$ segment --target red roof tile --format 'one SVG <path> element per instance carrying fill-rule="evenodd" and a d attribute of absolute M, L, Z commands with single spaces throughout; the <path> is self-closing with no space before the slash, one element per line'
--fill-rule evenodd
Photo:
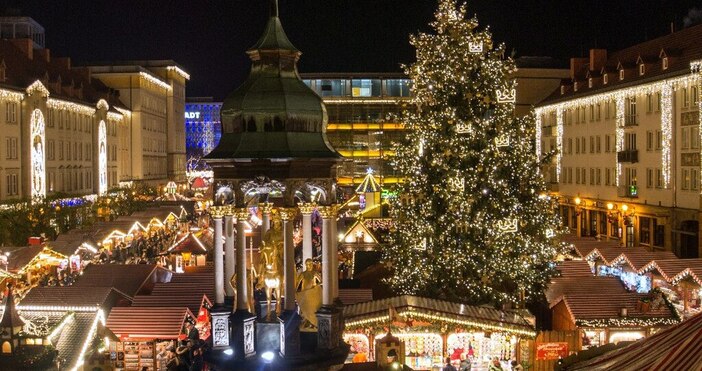
<path fill-rule="evenodd" d="M 182 307 L 115 307 L 112 311 L 107 319 L 106 326 L 116 335 L 122 339 L 141 339 L 145 340 L 162 339 L 177 339 L 179 335 L 183 332 L 183 327 L 187 318 L 195 319 L 192 313 L 188 308 Z"/>

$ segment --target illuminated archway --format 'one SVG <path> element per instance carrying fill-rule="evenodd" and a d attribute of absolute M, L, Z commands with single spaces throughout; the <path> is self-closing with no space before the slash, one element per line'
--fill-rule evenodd
<path fill-rule="evenodd" d="M 9 341 L 5 341 L 2 345 L 2 353 L 5 354 L 11 354 L 12 352 L 12 347 L 10 342 Z"/>
<path fill-rule="evenodd" d="M 99 124 L 98 131 L 98 144 L 99 152 L 98 161 L 99 187 L 98 191 L 100 195 L 106 193 L 108 184 L 107 183 L 107 172 L 106 133 L 106 126 L 105 121 L 101 120 Z"/>
<path fill-rule="evenodd" d="M 38 198 L 42 198 L 46 196 L 46 189 L 45 150 L 45 122 L 43 114 L 39 109 L 35 109 L 32 113 L 30 123 L 31 141 L 32 145 L 31 154 L 31 195 L 32 199 Z"/>

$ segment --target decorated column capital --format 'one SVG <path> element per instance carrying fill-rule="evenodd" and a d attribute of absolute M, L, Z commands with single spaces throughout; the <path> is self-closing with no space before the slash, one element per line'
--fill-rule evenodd
<path fill-rule="evenodd" d="M 224 216 L 234 216 L 236 219 L 236 209 L 234 206 L 228 205 L 230 206 L 224 206 Z"/>
<path fill-rule="evenodd" d="M 250 214 L 248 208 L 232 208 L 233 210 L 233 214 L 237 219 L 239 221 L 248 221 Z"/>
<path fill-rule="evenodd" d="M 259 204 L 259 208 L 261 209 L 261 213 L 264 214 L 271 214 L 271 213 L 273 209 L 273 203 L 268 202 L 264 202 Z"/>
<path fill-rule="evenodd" d="M 216 219 L 220 219 L 224 216 L 225 212 L 225 208 L 227 208 L 227 206 L 212 206 L 209 208 L 209 212 L 212 218 Z"/>
<path fill-rule="evenodd" d="M 295 208 L 279 208 L 278 210 L 280 216 L 282 220 L 286 221 L 290 221 L 294 219 L 297 213 L 297 209 Z"/>
<path fill-rule="evenodd" d="M 316 203 L 312 202 L 309 203 L 300 203 L 299 202 L 298 207 L 302 215 L 311 215 L 316 207 L 317 207 Z"/>
<path fill-rule="evenodd" d="M 323 219 L 331 219 L 336 217 L 338 209 L 338 205 L 331 205 L 327 206 L 318 206 L 317 208 Z"/>

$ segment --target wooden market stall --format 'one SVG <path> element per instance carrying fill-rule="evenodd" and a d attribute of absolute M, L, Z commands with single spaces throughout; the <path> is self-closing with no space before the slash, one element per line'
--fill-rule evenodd
<path fill-rule="evenodd" d="M 450 357 L 456 365 L 460 362 L 461 355 L 471 358 L 475 368 L 485 367 L 493 357 L 497 357 L 506 365 L 512 360 L 519 360 L 530 351 L 521 347 L 536 335 L 532 325 L 518 311 L 500 311 L 493 308 L 472 306 L 464 304 L 406 295 L 385 299 L 377 300 L 346 306 L 344 312 L 345 323 L 344 340 L 352 347 L 348 362 L 365 362 L 373 359 L 375 341 L 383 337 L 389 328 L 393 335 L 404 341 L 406 350 L 405 364 L 416 370 L 429 370 L 443 365 L 445 357 Z"/>

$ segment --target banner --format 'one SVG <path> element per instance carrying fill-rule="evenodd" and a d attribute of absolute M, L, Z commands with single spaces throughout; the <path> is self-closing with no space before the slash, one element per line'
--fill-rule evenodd
<path fill-rule="evenodd" d="M 536 360 L 556 360 L 560 358 L 564 358 L 568 356 L 568 342 L 556 342 L 552 343 L 536 343 Z"/>

